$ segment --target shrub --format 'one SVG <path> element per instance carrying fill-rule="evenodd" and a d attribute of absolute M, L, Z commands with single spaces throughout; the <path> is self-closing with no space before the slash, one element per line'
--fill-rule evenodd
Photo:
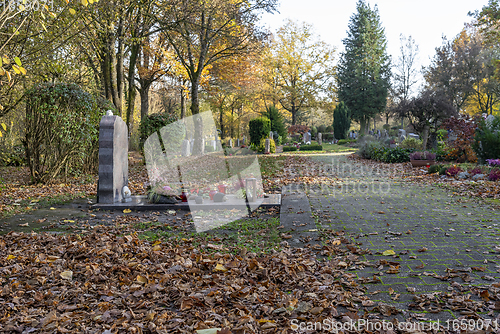
<path fill-rule="evenodd" d="M 154 133 L 158 134 L 159 138 L 165 139 L 167 138 L 162 138 L 161 129 L 167 125 L 171 124 L 179 120 L 175 115 L 171 114 L 163 113 L 154 113 L 156 114 L 151 114 L 141 120 L 139 129 L 140 135 L 140 148 L 142 149 L 146 140 Z M 164 134 L 168 136 L 169 146 L 166 148 L 170 151 L 180 148 L 180 146 L 185 135 L 185 130 L 181 122 L 168 128 L 168 134 Z M 166 143 L 162 140 L 162 145 Z M 162 149 L 166 149 L 164 146 Z"/>
<path fill-rule="evenodd" d="M 500 159 L 487 159 L 486 162 L 487 162 L 489 166 L 498 167 L 500 167 Z"/>
<path fill-rule="evenodd" d="M 298 147 L 292 146 L 284 146 L 283 148 L 283 152 L 291 152 L 299 150 L 296 148 Z"/>
<path fill-rule="evenodd" d="M 263 153 L 265 152 L 265 142 L 267 138 L 262 138 L 260 141 L 259 145 L 257 149 L 258 152 Z M 276 152 L 276 148 L 275 141 L 272 139 L 270 139 L 270 153 L 274 153 Z"/>
<path fill-rule="evenodd" d="M 389 124 L 384 124 L 383 127 L 383 129 L 389 131 L 390 129 L 391 128 Z"/>
<path fill-rule="evenodd" d="M 323 149 L 322 145 L 316 144 L 312 144 L 308 145 L 301 145 L 300 147 L 300 151 L 322 151 Z"/>
<path fill-rule="evenodd" d="M 322 140 L 325 141 L 333 141 L 334 137 L 334 134 L 330 133 L 323 133 L 322 136 Z"/>
<path fill-rule="evenodd" d="M 446 170 L 446 175 L 454 177 L 455 176 L 459 174 L 462 170 L 459 166 L 454 165 L 449 167 Z"/>
<path fill-rule="evenodd" d="M 98 164 L 98 154 L 99 122 L 106 109 L 113 109 L 108 101 L 85 92 L 77 84 L 56 83 L 58 84 L 45 83 L 34 86 L 25 92 L 26 102 L 25 136 L 22 141 L 26 154 L 27 163 L 30 170 L 32 182 L 43 183 L 62 174 L 66 175 L 79 173 L 96 172 Z"/>
<path fill-rule="evenodd" d="M 447 139 L 448 135 L 448 131 L 445 129 L 439 129 L 436 133 L 437 140 L 439 141 L 443 141 Z"/>
<path fill-rule="evenodd" d="M 276 141 L 276 145 L 282 145 L 283 139 L 284 138 L 280 135 L 278 135 L 278 138 L 277 136 L 275 143 Z"/>
<path fill-rule="evenodd" d="M 477 157 L 470 144 L 474 141 L 476 124 L 473 120 L 464 115 L 460 118 L 452 117 L 443 122 L 443 126 L 446 130 L 450 130 L 456 138 L 453 140 L 448 139 L 449 152 L 446 158 L 448 160 L 455 160 L 459 162 L 477 162 Z"/>
<path fill-rule="evenodd" d="M 318 132 L 317 128 L 315 126 L 311 126 L 310 133 L 311 131 L 311 137 L 316 137 Z"/>
<path fill-rule="evenodd" d="M 410 156 L 411 149 L 407 149 L 396 147 L 398 148 L 386 148 L 384 149 L 382 157 L 380 161 L 387 163 L 402 163 L 410 161 L 409 154 Z"/>
<path fill-rule="evenodd" d="M 325 125 L 321 125 L 317 127 L 318 132 L 321 133 L 325 133 L 326 131 L 326 127 Z"/>
<path fill-rule="evenodd" d="M 443 167 L 443 165 L 439 164 L 434 164 L 436 165 L 431 165 L 428 170 L 428 173 L 431 174 L 438 173 Z"/>
<path fill-rule="evenodd" d="M 500 169 L 495 168 L 491 170 L 488 176 L 488 179 L 491 181 L 495 181 L 500 180 Z"/>
<path fill-rule="evenodd" d="M 21 166 L 26 164 L 26 157 L 24 147 L 21 145 L 16 145 L 18 146 L 14 146 L 11 150 L 7 151 L 0 152 L 0 166 Z"/>
<path fill-rule="evenodd" d="M 252 144 L 259 145 L 262 138 L 268 138 L 269 134 L 271 130 L 271 121 L 266 117 L 261 117 L 250 120 L 249 124 L 249 128 L 250 142 Z"/>
<path fill-rule="evenodd" d="M 341 139 L 339 140 L 338 140 L 337 144 L 340 145 L 344 145 L 350 143 L 358 141 L 355 139 Z"/>
<path fill-rule="evenodd" d="M 484 174 L 484 172 L 482 168 L 480 167 L 476 167 L 467 172 L 472 176 L 480 174 Z"/>
<path fill-rule="evenodd" d="M 358 152 L 358 154 L 362 157 L 366 159 L 375 159 L 376 154 L 377 156 L 377 152 L 383 149 L 383 145 L 379 142 L 375 141 L 367 141 L 363 143 Z"/>
<path fill-rule="evenodd" d="M 331 133 L 333 132 L 333 126 L 327 126 L 325 130 L 326 132 Z"/>
<path fill-rule="evenodd" d="M 334 121 L 333 123 L 334 133 L 337 139 L 347 139 L 347 133 L 349 130 L 351 124 L 351 120 L 349 110 L 344 102 L 340 102 L 335 108 L 334 113 Z"/>
<path fill-rule="evenodd" d="M 439 161 L 445 161 L 449 153 L 449 150 L 447 146 L 445 145 L 438 145 L 438 147 L 437 148 L 432 150 L 436 155 L 436 160 Z"/>
<path fill-rule="evenodd" d="M 263 116 L 267 117 L 270 121 L 271 122 L 271 126 L 270 131 L 272 131 L 278 134 L 278 136 L 285 137 L 286 137 L 287 133 L 287 130 L 283 122 L 283 118 L 278 109 L 274 106 L 270 106 L 266 109 L 266 112 Z M 266 134 L 267 138 L 268 134 Z"/>
<path fill-rule="evenodd" d="M 489 159 L 493 159 L 500 158 L 500 117 L 495 117 L 495 118 L 489 127 L 486 123 L 485 120 L 481 120 L 478 125 L 477 129 L 475 133 L 473 148 L 479 159 L 483 162 Z"/>
<path fill-rule="evenodd" d="M 409 137 L 405 139 L 400 143 L 399 147 L 404 148 L 419 150 L 423 149 L 422 148 L 423 143 L 422 140 L 420 140 L 413 138 Z"/>
<path fill-rule="evenodd" d="M 443 166 L 439 171 L 439 175 L 446 175 L 446 172 L 448 168 L 448 166 Z"/>

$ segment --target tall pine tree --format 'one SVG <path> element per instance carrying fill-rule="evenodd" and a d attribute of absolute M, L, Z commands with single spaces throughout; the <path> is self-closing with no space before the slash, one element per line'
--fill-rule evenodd
<path fill-rule="evenodd" d="M 390 83 L 390 59 L 386 52 L 386 43 L 385 32 L 381 25 L 377 7 L 372 10 L 364 0 L 359 0 L 357 4 L 357 12 L 350 18 L 348 36 L 343 42 L 345 49 L 340 58 L 337 70 L 338 98 L 344 102 L 350 111 L 352 119 L 360 123 L 361 133 L 365 132 L 369 120 L 378 114 L 384 111 Z"/>

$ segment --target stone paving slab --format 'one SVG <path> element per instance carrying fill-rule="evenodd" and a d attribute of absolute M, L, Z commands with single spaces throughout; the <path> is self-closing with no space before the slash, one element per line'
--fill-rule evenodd
<path fill-rule="evenodd" d="M 288 239 L 287 241 L 290 246 L 297 247 L 303 247 L 306 245 L 319 244 L 319 235 L 315 220 L 311 213 L 311 209 L 307 195 L 303 186 L 294 184 L 282 187 L 282 198 L 280 214 L 280 222 L 283 227 L 283 232 L 286 233 L 293 231 L 292 238 Z"/>
<path fill-rule="evenodd" d="M 396 274 L 387 274 L 387 265 L 382 268 L 366 267 L 362 269 L 358 268 L 352 271 L 360 277 L 372 277 L 375 273 L 380 279 L 380 283 L 367 285 L 369 294 L 375 291 L 384 291 L 371 296 L 375 300 L 393 303 L 399 308 L 407 310 L 413 298 L 408 289 L 415 288 L 417 293 L 429 293 L 437 291 L 447 291 L 454 280 L 465 286 L 482 285 L 486 286 L 500 281 L 500 213 L 487 205 L 452 196 L 447 192 L 438 187 L 410 184 L 403 181 L 366 172 L 362 174 L 342 175 L 342 188 L 321 186 L 306 189 L 313 213 L 322 227 L 345 231 L 361 248 L 370 250 L 371 254 L 364 255 L 361 260 L 373 262 L 380 260 L 400 262 L 400 271 Z M 436 314 L 426 313 L 427 318 L 444 320 L 460 315 L 447 312 Z M 447 270 L 454 270 L 461 276 L 445 281 L 429 276 L 433 274 L 445 277 Z M 381 254 L 387 250 L 394 250 L 396 256 L 385 256 Z M 392 299 L 397 294 L 401 294 L 397 300 Z M 328 171 L 334 175 L 335 167 Z M 331 164 L 338 166 L 338 161 Z M 394 292 L 389 294 L 391 288 Z"/>

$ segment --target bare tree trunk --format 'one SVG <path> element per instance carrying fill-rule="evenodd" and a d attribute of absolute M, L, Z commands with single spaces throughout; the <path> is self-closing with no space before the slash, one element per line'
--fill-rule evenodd
<path fill-rule="evenodd" d="M 142 83 L 139 91 L 140 95 L 141 103 L 141 119 L 145 119 L 147 116 L 149 112 L 149 96 L 150 84 L 148 83 Z"/>
<path fill-rule="evenodd" d="M 180 88 L 181 96 L 181 119 L 184 119 L 186 116 L 186 97 L 184 94 L 184 85 L 186 84 L 186 80 L 182 80 L 181 85 L 181 90 Z"/>
<path fill-rule="evenodd" d="M 192 82 L 191 93 L 191 109 L 193 117 L 194 127 L 194 136 L 193 155 L 201 155 L 204 153 L 203 140 L 203 122 L 201 116 L 199 116 L 199 88 L 198 84 L 200 79 L 198 77 L 193 84 Z"/>
<path fill-rule="evenodd" d="M 116 67 L 117 61 L 117 55 L 114 50 L 115 45 L 116 41 L 116 38 L 112 30 L 108 35 L 109 36 L 108 41 L 108 46 L 107 50 L 110 58 L 109 64 L 110 76 L 111 81 L 110 82 L 110 87 L 112 99 L 115 106 L 117 110 L 119 115 L 122 116 L 121 100 L 120 96 L 118 92 L 118 86 L 117 65 Z"/>
<path fill-rule="evenodd" d="M 422 146 L 423 150 L 426 150 L 428 141 L 430 126 L 427 124 L 426 124 L 423 131 L 422 136 L 423 145 Z"/>
<path fill-rule="evenodd" d="M 130 60 L 128 74 L 128 92 L 127 101 L 126 122 L 130 130 L 130 121 L 132 117 L 135 106 L 136 89 L 135 86 L 135 68 L 140 47 L 140 44 L 133 44 L 130 49 L 131 54 L 130 55 Z M 141 114 L 141 120 L 143 119 L 142 112 Z"/>
<path fill-rule="evenodd" d="M 118 28 L 117 30 L 118 42 L 116 61 L 117 62 L 116 69 L 117 91 L 118 99 L 120 107 L 120 115 L 122 112 L 122 104 L 124 88 L 124 52 L 123 29 L 123 20 L 124 19 L 120 18 Z M 130 130 L 130 123 L 128 118 L 127 120 L 127 125 Z"/>

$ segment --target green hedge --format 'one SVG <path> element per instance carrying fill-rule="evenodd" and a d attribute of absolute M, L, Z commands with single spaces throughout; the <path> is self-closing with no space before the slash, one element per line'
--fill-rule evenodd
<path fill-rule="evenodd" d="M 340 139 L 337 144 L 340 145 L 348 144 L 349 143 L 355 142 L 358 140 L 354 139 Z"/>
<path fill-rule="evenodd" d="M 251 144 L 255 144 L 256 146 L 260 145 L 260 139 L 268 137 L 271 130 L 271 121 L 266 117 L 261 117 L 254 119 L 250 120 L 249 125 L 249 130 L 250 140 Z"/>
<path fill-rule="evenodd" d="M 290 152 L 297 151 L 297 147 L 293 146 L 284 146 L 283 148 L 283 152 Z"/>
<path fill-rule="evenodd" d="M 322 145 L 315 144 L 312 144 L 308 145 L 301 145 L 300 147 L 300 151 L 322 151 L 323 149 Z"/>

